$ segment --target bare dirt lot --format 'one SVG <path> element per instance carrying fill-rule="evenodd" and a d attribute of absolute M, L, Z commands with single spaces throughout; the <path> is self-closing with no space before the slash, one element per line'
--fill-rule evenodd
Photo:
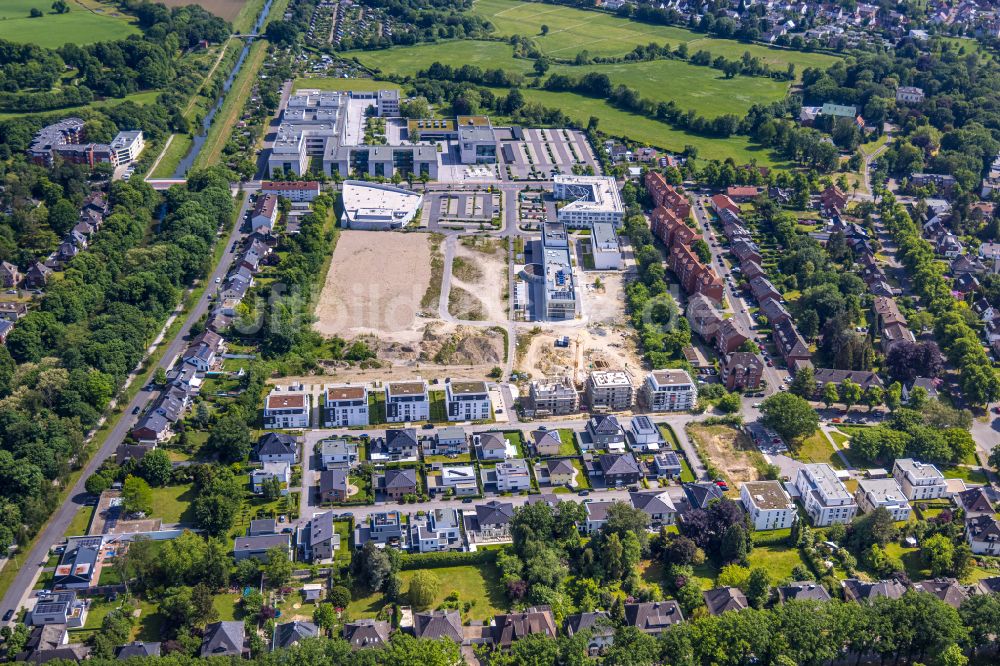
<path fill-rule="evenodd" d="M 418 316 L 421 300 L 431 280 L 431 253 L 428 234 L 385 233 L 351 230 L 342 230 L 315 314 L 317 319 L 314 328 L 323 335 L 338 335 L 350 339 L 367 333 L 386 341 L 414 344 L 421 342 L 426 320 Z"/>
<path fill-rule="evenodd" d="M 735 428 L 727 425 L 690 425 L 687 432 L 699 448 L 727 478 L 732 483 L 738 483 L 757 480 L 761 477 L 757 469 L 764 460 L 753 444 L 749 437 Z"/>
<path fill-rule="evenodd" d="M 168 7 L 181 7 L 193 4 L 197 5 L 217 16 L 231 22 L 236 17 L 248 0 L 159 0 Z"/>
<path fill-rule="evenodd" d="M 644 374 L 634 332 L 626 318 L 624 307 L 623 276 L 616 273 L 603 273 L 598 276 L 588 274 L 582 286 L 583 320 L 563 325 L 548 325 L 542 323 L 531 329 L 523 330 L 519 343 L 518 369 L 535 377 L 570 375 L 578 383 L 583 382 L 590 370 L 628 370 L 637 379 Z M 555 342 L 564 336 L 569 337 L 569 348 L 556 347 Z M 599 277 L 600 287 L 593 286 Z"/>
<path fill-rule="evenodd" d="M 503 297 L 507 284 L 507 266 L 502 241 L 492 238 L 468 236 L 457 241 L 452 267 L 452 288 L 449 297 L 449 313 L 461 319 L 473 319 L 494 322 L 505 322 L 508 318 L 508 306 Z"/>

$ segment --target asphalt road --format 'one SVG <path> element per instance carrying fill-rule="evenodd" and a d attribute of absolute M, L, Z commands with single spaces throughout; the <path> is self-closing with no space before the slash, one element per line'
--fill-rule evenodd
<path fill-rule="evenodd" d="M 132 412 L 143 408 L 158 392 L 141 390 L 125 407 L 121 416 L 112 428 L 101 447 L 89 460 L 70 491 L 68 498 L 52 516 L 42 531 L 33 548 L 26 554 L 19 557 L 20 568 L 0 603 L 1 612 L 19 607 L 30 593 L 39 570 L 38 563 L 47 560 L 50 547 L 61 540 L 74 517 L 89 497 L 85 490 L 85 481 L 94 473 L 104 460 L 114 455 L 116 450 L 139 417 Z M 198 301 L 188 314 L 177 334 L 168 342 L 159 366 L 167 370 L 173 365 L 176 358 L 185 348 L 191 327 L 209 310 L 211 299 L 218 290 L 217 280 L 224 278 L 237 255 L 232 250 L 234 244 L 241 236 L 240 227 L 249 205 L 249 192 L 245 190 L 237 224 L 226 240 L 226 251 L 208 279 L 207 287 Z"/>

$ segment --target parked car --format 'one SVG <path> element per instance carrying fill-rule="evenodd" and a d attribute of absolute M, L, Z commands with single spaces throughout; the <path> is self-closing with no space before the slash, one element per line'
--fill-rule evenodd
<path fill-rule="evenodd" d="M 11 620 L 14 614 L 14 610 L 13 609 L 9 609 L 4 613 L 3 618 L 3 622 L 7 622 Z"/>

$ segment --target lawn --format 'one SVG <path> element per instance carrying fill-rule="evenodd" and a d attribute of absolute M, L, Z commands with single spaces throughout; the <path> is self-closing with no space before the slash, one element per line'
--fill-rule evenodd
<path fill-rule="evenodd" d="M 375 51 L 354 51 L 346 53 L 347 57 L 356 57 L 363 65 L 378 72 L 395 74 L 403 76 L 411 76 L 437 62 L 459 65 L 474 65 L 484 68 L 501 68 L 509 72 L 527 73 L 532 70 L 533 60 L 513 58 L 513 47 L 505 42 L 466 40 L 453 40 L 444 42 L 423 44 Z M 353 80 L 339 79 L 326 79 L 334 82 L 353 83 Z M 352 85 L 347 89 L 359 89 Z M 298 79 L 296 85 L 303 80 Z"/>
<path fill-rule="evenodd" d="M 0 5 L 0 38 L 18 43 L 31 43 L 48 48 L 57 48 L 67 43 L 86 44 L 123 39 L 139 32 L 133 18 L 122 14 L 112 5 L 101 5 L 99 10 L 89 11 L 75 2 L 68 3 L 70 11 L 59 15 L 52 13 L 51 0 L 4 0 Z M 45 15 L 32 19 L 28 13 L 36 7 Z"/>
<path fill-rule="evenodd" d="M 400 89 L 400 85 L 393 82 L 371 79 L 323 77 L 307 77 L 294 79 L 293 90 L 308 89 L 316 89 L 324 91 L 374 91 L 388 89 Z"/>
<path fill-rule="evenodd" d="M 213 599 L 213 605 L 218 613 L 220 621 L 230 621 L 238 619 L 242 617 L 238 604 L 241 596 L 232 594 L 218 594 Z"/>
<path fill-rule="evenodd" d="M 349 521 L 334 521 L 334 527 L 335 531 L 340 537 L 340 547 L 335 553 L 335 560 L 350 561 L 353 550 L 352 545 L 352 532 Z"/>
<path fill-rule="evenodd" d="M 636 45 L 653 42 L 675 46 L 686 42 L 691 54 L 703 50 L 729 58 L 739 58 L 746 51 L 783 70 L 788 63 L 794 63 L 798 74 L 806 67 L 828 67 L 838 60 L 835 56 L 818 53 L 808 53 L 743 43 L 733 40 L 713 38 L 680 27 L 649 24 L 617 17 L 601 12 L 587 11 L 569 7 L 513 0 L 477 0 L 474 6 L 475 11 L 487 17 L 495 25 L 497 35 L 524 35 L 529 37 L 548 55 L 558 58 L 572 58 L 582 50 L 587 50 L 592 56 L 623 55 L 633 50 Z M 543 24 L 549 26 L 549 33 L 543 36 L 540 29 Z"/>
<path fill-rule="evenodd" d="M 962 479 L 968 483 L 975 484 L 986 484 L 988 480 L 985 473 L 980 469 L 961 466 L 953 467 L 941 467 L 941 472 L 945 478 Z"/>
<path fill-rule="evenodd" d="M 801 443 L 794 451 L 794 458 L 804 462 L 829 464 L 836 469 L 844 469 L 844 463 L 822 431 L 817 429 L 812 435 L 805 439 Z"/>
<path fill-rule="evenodd" d="M 804 564 L 799 549 L 793 547 L 774 545 L 758 545 L 748 554 L 748 563 L 750 567 L 762 567 L 767 570 L 773 584 L 791 577 L 792 569 L 797 565 Z"/>
<path fill-rule="evenodd" d="M 152 489 L 153 495 L 153 517 L 161 519 L 163 523 L 194 523 L 194 517 L 191 511 L 191 504 L 195 498 L 192 486 L 188 484 L 186 485 L 168 486 Z"/>
<path fill-rule="evenodd" d="M 89 506 L 85 506 L 79 508 L 67 528 L 65 536 L 79 536 L 87 534 L 88 529 L 94 509 L 94 507 Z"/>
<path fill-rule="evenodd" d="M 573 465 L 577 469 L 578 473 L 576 478 L 577 484 L 577 489 L 583 490 L 584 489 L 592 489 L 592 485 L 586 473 L 583 468 L 581 460 L 578 458 L 573 458 L 571 461 Z"/>
<path fill-rule="evenodd" d="M 499 578 L 499 571 L 494 564 L 481 564 L 427 569 L 435 574 L 440 581 L 440 588 L 431 608 L 436 608 L 453 592 L 458 592 L 460 605 L 470 601 L 472 605 L 467 614 L 463 614 L 463 619 L 484 620 L 504 611 L 508 606 Z M 347 606 L 346 613 L 349 619 L 368 618 L 375 617 L 387 601 L 379 592 L 373 595 L 357 597 Z M 401 571 L 402 589 L 405 594 L 416 570 Z"/>
<path fill-rule="evenodd" d="M 506 440 L 516 448 L 518 457 L 523 458 L 525 457 L 525 447 L 523 435 L 520 431 L 506 431 L 502 433 Z"/>
<path fill-rule="evenodd" d="M 561 443 L 558 456 L 570 456 L 577 455 L 579 452 L 576 445 L 576 437 L 574 431 L 570 429 L 563 428 L 558 430 Z"/>

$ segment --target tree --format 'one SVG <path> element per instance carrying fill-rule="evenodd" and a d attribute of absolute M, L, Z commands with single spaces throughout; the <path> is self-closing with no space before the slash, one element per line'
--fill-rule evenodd
<path fill-rule="evenodd" d="M 328 633 L 332 630 L 336 623 L 337 617 L 334 605 L 327 603 L 319 603 L 313 612 L 313 622 L 323 631 Z"/>
<path fill-rule="evenodd" d="M 853 405 L 857 404 L 861 400 L 862 394 L 862 390 L 860 385 L 849 378 L 845 378 L 840 387 L 839 391 L 841 400 L 845 405 L 847 411 L 849 411 Z"/>
<path fill-rule="evenodd" d="M 153 496 L 151 488 L 145 480 L 139 477 L 129 475 L 124 482 L 122 492 L 122 498 L 124 511 L 129 514 L 138 514 L 151 515 L 153 507 Z"/>
<path fill-rule="evenodd" d="M 900 407 L 902 400 L 902 385 L 898 382 L 893 382 L 886 391 L 885 396 L 885 404 L 890 411 L 894 411 Z"/>
<path fill-rule="evenodd" d="M 907 403 L 910 409 L 918 410 L 922 408 L 927 402 L 929 396 L 927 390 L 921 386 L 915 386 L 909 393 L 909 397 Z"/>
<path fill-rule="evenodd" d="M 796 371 L 793 379 L 789 386 L 789 391 L 793 394 L 805 399 L 810 399 L 815 392 L 815 380 L 814 371 L 811 366 L 806 366 Z"/>
<path fill-rule="evenodd" d="M 69 12 L 70 8 L 65 0 L 55 0 L 51 6 L 53 10 L 57 14 L 64 14 Z"/>
<path fill-rule="evenodd" d="M 341 585 L 338 585 L 331 588 L 327 596 L 334 608 L 346 608 L 352 599 L 351 591 L 346 587 Z"/>
<path fill-rule="evenodd" d="M 784 392 L 780 392 L 764 400 L 760 408 L 763 415 L 763 423 L 777 432 L 787 440 L 794 440 L 812 434 L 818 426 L 819 420 L 818 415 L 806 400 L 798 396 Z"/>
<path fill-rule="evenodd" d="M 41 9 L 37 8 L 38 7 L 33 7 L 29 12 L 29 17 L 34 18 L 39 18 L 44 15 Z"/>
<path fill-rule="evenodd" d="M 543 23 L 540 27 L 540 31 L 542 36 L 544 36 L 548 34 L 550 29 L 548 25 Z"/>
<path fill-rule="evenodd" d="M 698 238 L 691 244 L 691 248 L 698 256 L 702 263 L 708 264 L 711 260 L 711 251 L 707 242 L 702 238 Z"/>
<path fill-rule="evenodd" d="M 955 547 L 951 539 L 941 534 L 936 534 L 925 539 L 921 546 L 920 553 L 925 565 L 930 569 L 932 576 L 938 577 L 951 573 L 955 551 Z"/>
<path fill-rule="evenodd" d="M 828 409 L 841 398 L 836 383 L 828 382 L 823 386 L 822 393 L 822 401 Z"/>
<path fill-rule="evenodd" d="M 766 569 L 760 567 L 756 567 L 750 570 L 747 583 L 746 592 L 747 599 L 754 608 L 762 608 L 767 603 L 770 591 L 770 577 Z"/>
<path fill-rule="evenodd" d="M 214 603 L 214 595 L 212 589 L 207 585 L 203 583 L 199 583 L 192 588 L 191 598 L 192 612 L 192 618 L 195 625 L 203 625 L 215 622 L 218 618 L 218 612 Z"/>
<path fill-rule="evenodd" d="M 724 561 L 741 563 L 746 560 L 747 552 L 747 542 L 746 531 L 742 525 L 734 524 L 728 527 L 724 533 L 720 547 L 720 556 Z"/>
<path fill-rule="evenodd" d="M 200 496 L 196 499 L 193 506 L 195 515 L 196 523 L 210 535 L 217 536 L 225 533 L 232 528 L 239 510 L 239 501 L 222 494 L 209 494 Z"/>
<path fill-rule="evenodd" d="M 264 573 L 267 580 L 273 587 L 282 587 L 290 580 L 293 570 L 293 564 L 289 558 L 287 550 L 281 547 L 277 546 L 268 550 L 266 556 L 267 560 L 263 568 Z"/>
<path fill-rule="evenodd" d="M 418 609 L 422 610 L 430 607 L 437 596 L 440 589 L 440 579 L 430 570 L 422 569 L 415 572 L 410 581 L 407 595 L 411 604 Z"/>
<path fill-rule="evenodd" d="M 391 565 L 388 555 L 382 550 L 377 547 L 373 541 L 368 541 L 361 550 L 356 550 L 352 556 L 351 568 L 355 579 L 370 593 L 381 591 L 391 573 Z"/>
<path fill-rule="evenodd" d="M 260 564 L 258 560 L 254 558 L 245 558 L 236 563 L 236 567 L 234 575 L 235 579 L 239 584 L 247 586 L 256 585 L 260 579 Z"/>
<path fill-rule="evenodd" d="M 227 414 L 218 421 L 210 434 L 206 444 L 207 448 L 214 453 L 224 462 L 230 463 L 244 460 L 248 457 L 251 447 L 251 432 L 244 419 L 235 414 Z"/>
<path fill-rule="evenodd" d="M 156 385 L 161 386 L 166 385 L 167 381 L 166 371 L 162 367 L 158 367 L 154 373 L 153 381 Z"/>
<path fill-rule="evenodd" d="M 168 453 L 162 449 L 155 449 L 145 454 L 139 464 L 136 472 L 152 486 L 162 487 L 169 481 L 173 467 Z"/>
<path fill-rule="evenodd" d="M 864 402 L 869 408 L 869 412 L 873 411 L 876 407 L 880 406 L 884 403 L 885 391 L 879 386 L 874 385 L 869 387 L 865 393 Z"/>
<path fill-rule="evenodd" d="M 110 487 L 111 483 L 109 479 L 99 472 L 97 472 L 90 476 L 85 483 L 85 488 L 87 492 L 95 495 L 99 495 Z"/>
<path fill-rule="evenodd" d="M 544 56 L 535 60 L 533 67 L 534 72 L 538 77 L 542 77 L 549 69 L 551 65 L 550 61 Z"/>
<path fill-rule="evenodd" d="M 612 533 L 604 538 L 601 548 L 601 561 L 606 575 L 606 579 L 610 582 L 616 581 L 621 579 L 624 572 L 623 559 L 623 547 L 620 539 L 617 533 Z"/>

